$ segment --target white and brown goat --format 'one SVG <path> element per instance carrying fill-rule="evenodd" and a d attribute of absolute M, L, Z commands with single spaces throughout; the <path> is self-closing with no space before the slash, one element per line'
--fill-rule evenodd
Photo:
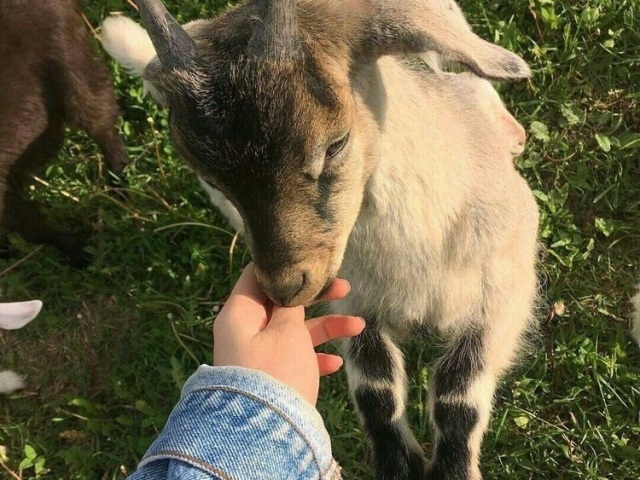
<path fill-rule="evenodd" d="M 214 193 L 246 237 L 262 287 L 277 305 L 311 304 L 338 275 L 352 282 L 351 296 L 334 307 L 341 312 L 365 317 L 367 330 L 344 346 L 351 393 L 372 442 L 378 479 L 421 480 L 480 479 L 479 460 L 481 442 L 488 425 L 496 384 L 512 363 L 531 320 L 536 288 L 535 266 L 538 211 L 530 189 L 513 166 L 513 156 L 521 151 L 524 132 L 506 110 L 488 80 L 514 80 L 529 77 L 529 69 L 519 57 L 478 37 L 471 30 L 457 4 L 451 0 L 250 0 L 213 18 L 179 26 L 158 0 L 137 0 L 150 40 L 143 37 L 141 28 L 124 18 L 112 18 L 102 26 L 106 50 L 144 79 L 149 89 L 169 110 L 171 135 L 177 149 Z M 430 389 L 430 409 L 435 441 L 433 456 L 428 464 L 405 419 L 406 375 L 399 343 L 426 324 L 448 338 L 447 350 L 436 364 Z M 430 67 L 415 57 L 429 52 L 465 67 L 472 73 L 451 74 Z"/>

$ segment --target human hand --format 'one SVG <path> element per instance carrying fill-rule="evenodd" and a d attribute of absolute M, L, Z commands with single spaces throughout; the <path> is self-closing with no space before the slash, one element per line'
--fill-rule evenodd
<path fill-rule="evenodd" d="M 261 290 L 258 284 L 252 264 L 246 267 L 234 288 L 229 299 L 216 318 L 213 328 L 215 345 L 214 354 L 214 366 L 237 366 L 260 370 L 289 385 L 312 404 L 316 404 L 319 387 L 319 376 L 333 373 L 339 369 L 343 362 L 339 356 L 314 352 L 314 347 L 334 339 L 358 335 L 365 328 L 364 320 L 358 317 L 335 315 L 329 315 L 305 321 L 304 307 L 276 307 Z M 346 280 L 336 279 L 321 300 L 333 300 L 343 298 L 348 294 L 350 287 Z"/>

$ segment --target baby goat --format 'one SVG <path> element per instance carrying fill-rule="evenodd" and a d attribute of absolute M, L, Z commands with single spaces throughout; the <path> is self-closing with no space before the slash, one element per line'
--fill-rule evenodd
<path fill-rule="evenodd" d="M 0 229 L 19 233 L 29 241 L 52 244 L 64 253 L 72 263 L 79 266 L 85 263 L 84 241 L 81 237 L 60 231 L 45 221 L 37 205 L 25 197 L 24 188 L 31 180 L 29 173 L 53 159 L 62 147 L 66 125 L 86 131 L 103 150 L 107 164 L 114 174 L 119 174 L 127 163 L 127 157 L 123 143 L 115 128 L 118 109 L 108 67 L 98 59 L 80 10 L 80 0 L 63 0 L 35 2 L 28 0 L 9 0 L 0 2 L 0 56 L 2 63 L 0 70 Z"/>
<path fill-rule="evenodd" d="M 488 80 L 526 79 L 531 73 L 521 58 L 474 35 L 457 4 L 451 0 L 250 0 L 212 19 L 178 25 L 159 0 L 136 0 L 151 41 L 140 42 L 141 29 L 124 18 L 105 21 L 102 38 L 109 53 L 143 77 L 149 90 L 170 110 L 170 129 L 174 145 L 206 184 L 226 196 L 224 208 L 240 219 L 262 288 L 277 305 L 306 305 L 318 297 L 338 274 L 354 286 L 349 298 L 333 308 L 368 319 L 366 332 L 345 344 L 346 367 L 353 399 L 372 442 L 378 479 L 414 480 L 480 479 L 479 459 L 482 437 L 488 426 L 496 384 L 512 364 L 531 319 L 536 287 L 537 207 L 529 187 L 513 167 L 513 156 L 521 151 L 525 133 L 506 110 Z M 406 375 L 399 343 L 427 325 L 449 339 L 432 377 L 429 403 L 435 442 L 433 457 L 428 464 L 405 419 Z M 473 73 L 450 74 L 411 58 L 429 52 L 462 65 Z"/>

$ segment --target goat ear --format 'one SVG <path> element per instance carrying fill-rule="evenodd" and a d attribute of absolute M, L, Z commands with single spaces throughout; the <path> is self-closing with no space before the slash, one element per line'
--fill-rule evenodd
<path fill-rule="evenodd" d="M 0 329 L 11 330 L 22 328 L 24 326 L 34 319 L 39 313 L 42 307 L 42 302 L 38 300 L 33 301 L 10 303 L 0 303 Z"/>
<path fill-rule="evenodd" d="M 481 77 L 493 80 L 512 80 L 528 78 L 531 72 L 524 60 L 503 48 L 483 40 L 473 33 L 457 3 L 452 0 L 407 0 L 390 2 L 386 0 L 372 0 L 364 27 L 364 34 L 361 38 L 361 50 L 365 55 L 375 57 L 383 55 L 404 54 L 417 54 L 435 50 L 447 60 L 459 62 Z"/>

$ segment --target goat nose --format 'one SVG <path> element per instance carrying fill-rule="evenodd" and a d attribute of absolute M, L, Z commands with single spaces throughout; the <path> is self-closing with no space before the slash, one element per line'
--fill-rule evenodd
<path fill-rule="evenodd" d="M 271 299 L 275 303 L 280 306 L 293 306 L 292 301 L 305 287 L 308 281 L 308 277 L 306 273 L 303 272 L 292 277 L 272 283 L 267 281 L 263 286 L 264 291 Z"/>

